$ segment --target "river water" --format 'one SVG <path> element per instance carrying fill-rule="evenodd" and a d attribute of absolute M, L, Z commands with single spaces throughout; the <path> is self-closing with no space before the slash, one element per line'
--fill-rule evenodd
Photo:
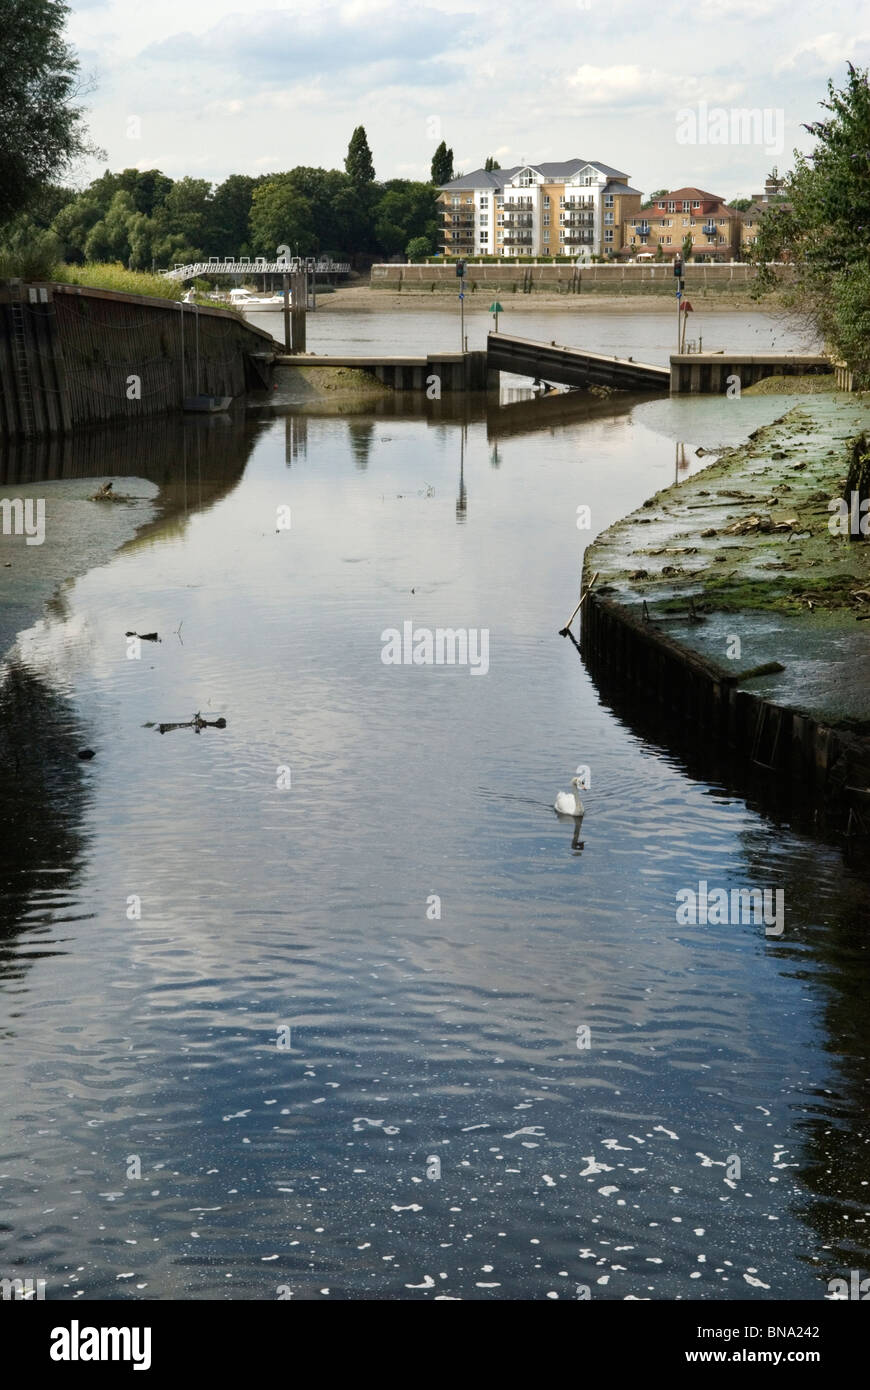
<path fill-rule="evenodd" d="M 155 511 L 130 541 L 61 590 L 7 652 L 3 688 L 0 1150 L 0 1275 L 45 1278 L 49 1299 L 415 1299 L 823 1299 L 829 1278 L 868 1266 L 866 1148 L 860 1108 L 866 1092 L 867 878 L 830 846 L 771 819 L 721 782 L 692 775 L 680 756 L 604 703 L 572 645 L 556 635 L 576 602 L 583 543 L 661 486 L 701 464 L 694 451 L 738 440 L 783 409 L 781 398 L 599 404 L 547 400 L 456 412 L 431 402 L 393 412 L 348 403 L 165 426 L 152 462 L 126 478 L 127 438 L 110 436 L 97 462 Z M 755 925 L 678 925 L 675 895 L 699 885 L 783 889 L 786 931 L 776 940 Z M 405 625 L 488 632 L 488 667 L 384 664 L 384 631 Z M 550 809 L 581 763 L 591 771 L 581 832 Z M 69 481 L 40 483 L 47 502 L 46 551 L 64 546 L 62 513 L 52 530 L 52 496 Z M 199 713 L 226 728 L 158 730 Z M 577 531 L 579 505 L 591 507 L 592 531 Z M 126 631 L 160 635 L 134 651 Z"/>

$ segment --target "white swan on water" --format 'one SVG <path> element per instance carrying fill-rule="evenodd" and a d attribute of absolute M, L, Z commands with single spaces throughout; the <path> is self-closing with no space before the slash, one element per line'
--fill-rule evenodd
<path fill-rule="evenodd" d="M 583 778 L 575 777 L 570 784 L 575 790 L 567 794 L 561 791 L 557 794 L 553 809 L 558 813 L 579 818 L 583 816 L 585 809 L 578 793 L 578 789 L 583 786 Z"/>

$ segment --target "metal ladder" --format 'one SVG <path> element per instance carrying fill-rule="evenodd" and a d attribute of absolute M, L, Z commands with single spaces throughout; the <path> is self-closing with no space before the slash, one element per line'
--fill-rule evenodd
<path fill-rule="evenodd" d="M 26 437 L 31 437 L 35 431 L 35 421 L 27 352 L 27 336 L 21 285 L 10 285 L 11 342 L 13 363 L 17 388 L 17 398 L 21 433 Z"/>

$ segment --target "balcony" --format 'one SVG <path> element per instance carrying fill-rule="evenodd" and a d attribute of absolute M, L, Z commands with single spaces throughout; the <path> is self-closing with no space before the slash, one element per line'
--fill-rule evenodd
<path fill-rule="evenodd" d="M 561 225 L 568 227 L 594 227 L 594 215 L 590 213 L 576 214 L 566 215 L 564 221 Z"/>
<path fill-rule="evenodd" d="M 565 245 L 588 245 L 593 243 L 594 239 L 594 234 L 591 231 L 587 232 L 574 232 L 567 235 L 563 238 Z"/>
<path fill-rule="evenodd" d="M 532 198 L 526 199 L 504 200 L 503 209 L 506 213 L 514 211 L 527 212 L 532 210 L 534 203 Z"/>
<path fill-rule="evenodd" d="M 504 213 L 504 225 L 512 227 L 533 227 L 533 216 L 529 213 L 520 214 L 516 213 Z"/>
<path fill-rule="evenodd" d="M 703 223 L 702 230 L 707 236 L 716 236 L 718 233 L 718 228 L 714 222 Z"/>
<path fill-rule="evenodd" d="M 533 237 L 531 233 L 525 234 L 516 234 L 506 233 L 503 238 L 504 245 L 526 245 L 531 246 L 533 241 Z"/>
<path fill-rule="evenodd" d="M 595 205 L 594 199 L 591 198 L 567 199 L 563 205 L 565 211 L 576 209 L 593 209 Z"/>

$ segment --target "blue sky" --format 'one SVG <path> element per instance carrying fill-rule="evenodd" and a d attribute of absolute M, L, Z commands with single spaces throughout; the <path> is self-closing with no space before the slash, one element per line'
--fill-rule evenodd
<path fill-rule="evenodd" d="M 219 180 L 232 172 L 268 173 L 301 164 L 341 167 L 351 130 L 361 122 L 367 130 L 378 177 L 427 177 L 432 151 L 442 136 L 453 149 L 457 167 L 468 172 L 492 153 L 505 165 L 527 161 L 590 157 L 624 169 L 641 191 L 691 184 L 731 197 L 756 191 L 772 165 L 789 166 L 792 149 L 812 146 L 800 122 L 816 119 L 829 74 L 841 85 L 847 60 L 870 63 L 870 11 L 841 0 L 666 0 L 655 8 L 627 0 L 560 0 L 542 5 L 486 0 L 430 0 L 414 8 L 398 0 L 350 0 L 345 5 L 304 0 L 257 0 L 248 12 L 221 0 L 154 0 L 136 7 L 113 0 L 79 0 L 71 6 L 68 33 L 96 86 L 86 99 L 93 138 L 107 150 L 109 167 L 159 167 L 176 178 L 187 174 Z M 717 110 L 764 112 L 764 124 L 722 144 L 702 140 Z M 697 143 L 685 143 L 686 111 L 696 112 Z M 80 169 L 80 182 L 100 171 L 94 164 Z"/>

